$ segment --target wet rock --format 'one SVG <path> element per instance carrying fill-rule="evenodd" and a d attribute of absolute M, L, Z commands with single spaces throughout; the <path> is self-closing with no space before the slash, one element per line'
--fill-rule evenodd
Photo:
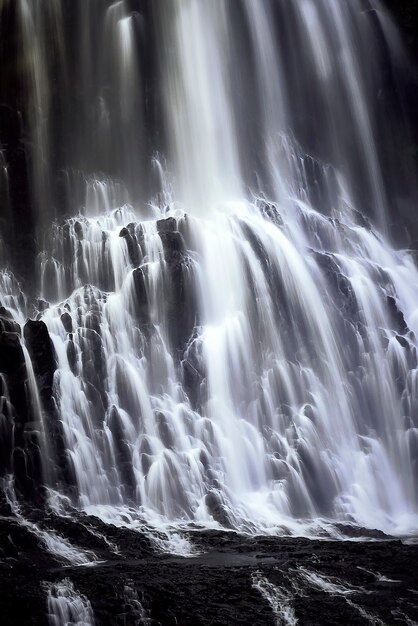
<path fill-rule="evenodd" d="M 131 264 L 136 268 L 140 263 L 140 252 L 139 243 L 136 235 L 135 228 L 135 224 L 130 224 L 126 227 L 125 227 L 120 231 L 119 236 L 125 239 Z"/>
<path fill-rule="evenodd" d="M 393 326 L 394 330 L 401 335 L 406 334 L 409 330 L 405 320 L 404 315 L 398 307 L 397 303 L 394 297 L 390 296 L 387 296 L 387 301 L 389 312 Z"/>
<path fill-rule="evenodd" d="M 116 406 L 112 406 L 110 410 L 108 421 L 110 430 L 113 436 L 113 442 L 115 447 L 117 467 L 118 468 L 122 483 L 125 488 L 125 492 L 128 499 L 133 500 L 135 496 L 135 492 L 136 482 L 133 467 L 132 454 L 123 429 L 123 424 Z"/>
<path fill-rule="evenodd" d="M 358 306 L 355 294 L 349 280 L 341 271 L 337 263 L 331 254 L 322 253 L 314 251 L 313 255 L 318 265 L 324 273 L 325 277 L 332 288 L 334 293 L 337 298 L 337 305 L 342 311 L 343 315 L 351 320 L 357 320 L 358 316 Z"/>
<path fill-rule="evenodd" d="M 9 421 L 13 416 L 13 439 L 9 437 L 8 441 L 13 446 L 13 450 L 9 450 L 8 458 L 11 457 L 16 491 L 19 497 L 38 503 L 43 503 L 42 465 L 39 447 L 38 424 L 38 416 L 35 411 L 35 406 L 29 392 L 27 381 L 27 373 L 24 354 L 18 334 L 2 332 L 0 336 L 0 371 L 5 377 L 11 404 L 7 408 Z"/>
<path fill-rule="evenodd" d="M 97 397 L 98 392 L 104 404 L 106 404 L 106 396 L 104 386 L 104 381 L 106 377 L 106 364 L 103 346 L 102 337 L 96 329 L 87 327 L 78 329 L 79 343 L 81 350 L 81 362 L 83 370 L 83 377 L 87 384 L 89 391 L 95 395 L 90 397 L 93 402 Z M 94 315 L 90 320 L 93 326 Z"/>
<path fill-rule="evenodd" d="M 12 469 L 12 452 L 14 445 L 14 431 L 13 408 L 8 398 L 8 391 L 4 379 L 0 376 L 1 389 L 0 390 L 0 477 L 11 473 Z M 1 501 L 0 503 L 0 513 L 1 511 Z"/>
<path fill-rule="evenodd" d="M 165 448 L 169 449 L 173 449 L 174 445 L 174 438 L 175 438 L 172 426 L 166 416 L 162 412 L 157 412 L 156 417 L 156 422 L 160 438 Z"/>
<path fill-rule="evenodd" d="M 71 316 L 68 312 L 64 312 L 61 316 L 61 321 L 67 333 L 72 333 L 73 331 L 73 324 Z"/>
<path fill-rule="evenodd" d="M 193 407 L 197 407 L 199 399 L 200 393 L 200 386 L 203 381 L 203 377 L 199 371 L 195 368 L 191 362 L 187 360 L 183 360 L 181 364 L 182 370 L 183 383 L 191 403 Z"/>
<path fill-rule="evenodd" d="M 157 221 L 157 231 L 158 231 L 160 235 L 164 233 L 177 231 L 177 223 L 176 219 L 172 217 L 167 217 L 169 218 L 162 219 Z"/>
<path fill-rule="evenodd" d="M 84 238 L 84 232 L 82 224 L 78 221 L 75 221 L 74 226 L 74 230 L 75 234 L 79 241 L 83 240 Z"/>
<path fill-rule="evenodd" d="M 28 320 L 24 327 L 24 337 L 32 363 L 37 382 L 40 395 L 42 399 L 49 400 L 52 395 L 53 379 L 57 364 L 55 352 L 47 327 L 43 321 L 38 321 Z"/>
<path fill-rule="evenodd" d="M 164 544 L 164 535 L 144 526 L 144 532 L 104 524 L 97 518 L 74 512 L 71 519 L 55 516 L 29 516 L 39 525 L 64 537 L 72 544 L 86 550 L 92 549 L 104 563 L 96 567 L 62 568 L 57 557 L 48 554 L 43 544 L 26 528 L 9 519 L 0 520 L 0 573 L 2 580 L 0 591 L 0 609 L 2 613 L 2 626 L 21 624 L 43 624 L 45 620 L 46 590 L 41 581 L 55 582 L 68 575 L 79 593 L 87 597 L 92 604 L 96 624 L 120 626 L 139 623 L 138 603 L 127 602 L 127 598 L 138 597 L 148 616 L 146 620 L 150 625 L 237 626 L 273 626 L 277 621 L 282 605 L 292 607 L 299 624 L 310 626 L 318 623 L 337 626 L 361 626 L 366 622 L 358 607 L 373 617 L 373 621 L 391 624 L 417 620 L 415 569 L 411 565 L 418 557 L 418 547 L 391 540 L 376 531 L 364 532 L 349 525 L 339 527 L 340 531 L 358 541 L 322 541 L 288 537 L 251 535 L 221 530 L 200 530 L 192 526 L 183 533 L 196 549 L 196 554 L 187 558 L 162 553 L 160 546 Z M 330 579 L 342 588 L 342 595 L 323 593 L 304 577 L 305 571 Z M 268 600 L 253 583 L 262 579 L 278 602 L 275 614 Z M 393 612 L 400 599 L 406 618 L 396 619 Z M 380 574 L 395 582 L 382 582 L 377 579 Z M 362 536 L 384 541 L 360 541 Z"/>
<path fill-rule="evenodd" d="M 20 334 L 21 330 L 19 324 L 15 322 L 11 313 L 5 307 L 1 306 L 0 309 L 0 332 L 4 331 L 9 332 Z"/>
<path fill-rule="evenodd" d="M 76 348 L 73 340 L 73 336 L 74 335 L 70 334 L 68 343 L 67 344 L 67 356 L 69 364 L 71 369 L 74 374 L 76 373 L 77 355 Z"/>
<path fill-rule="evenodd" d="M 205 497 L 205 503 L 208 510 L 216 522 L 217 521 L 222 526 L 226 528 L 231 528 L 231 523 L 228 516 L 226 509 L 219 496 L 216 492 L 212 491 L 207 493 Z"/>
<path fill-rule="evenodd" d="M 42 313 L 48 309 L 49 309 L 50 306 L 49 302 L 46 301 L 42 299 L 38 299 L 36 303 L 37 310 L 41 313 Z"/>
<path fill-rule="evenodd" d="M 19 497 L 26 501 L 35 503 L 40 506 L 44 503 L 45 497 L 43 485 L 41 452 L 40 452 L 38 432 L 36 430 L 24 447 L 14 447 L 13 452 L 14 482 L 16 491 Z"/>
<path fill-rule="evenodd" d="M 404 337 L 400 335 L 396 335 L 396 339 L 401 346 L 406 349 L 410 349 L 410 345 L 407 339 Z"/>
<path fill-rule="evenodd" d="M 260 205 L 260 208 L 263 215 L 278 227 L 283 227 L 283 220 L 277 208 L 274 204 L 263 201 Z"/>
<path fill-rule="evenodd" d="M 75 482 L 74 474 L 70 459 L 66 451 L 65 439 L 62 422 L 59 418 L 56 404 L 53 395 L 53 382 L 57 364 L 56 354 L 45 323 L 41 321 L 28 320 L 24 327 L 24 334 L 25 340 L 31 360 L 41 401 L 41 410 L 50 446 L 52 457 L 44 461 L 54 467 L 59 482 L 66 486 L 74 486 Z M 31 483 L 20 488 L 26 498 L 30 497 L 31 490 L 35 493 L 37 498 L 42 494 L 42 463 L 39 440 L 39 425 L 34 424 L 36 433 L 28 450 L 27 440 L 14 455 L 14 461 L 22 471 L 25 466 L 31 479 Z M 33 420 L 39 419 L 40 416 L 33 416 Z"/>
<path fill-rule="evenodd" d="M 196 330 L 184 353 L 184 358 L 181 362 L 181 370 L 183 382 L 183 386 L 193 407 L 197 409 L 206 401 L 205 370 L 205 363 L 201 353 L 202 343 L 199 338 L 199 334 Z"/>
<path fill-rule="evenodd" d="M 146 325 L 150 323 L 150 319 L 148 297 L 146 285 L 146 280 L 144 271 L 142 268 L 138 268 L 133 271 L 134 299 L 134 313 L 137 320 L 140 325 Z"/>
<path fill-rule="evenodd" d="M 0 335 L 0 372 L 6 376 L 7 385 L 11 401 L 15 409 L 26 421 L 28 413 L 28 408 L 26 396 L 26 381 L 27 375 L 24 355 L 19 336 L 15 333 L 9 332 L 2 332 Z"/>
<path fill-rule="evenodd" d="M 188 255 L 182 234 L 177 230 L 177 221 L 173 218 L 168 218 L 157 222 L 157 228 L 163 245 L 166 268 L 164 279 L 165 283 L 164 287 L 166 295 L 166 310 L 171 344 L 175 351 L 180 354 L 183 352 L 193 332 L 195 326 L 198 322 L 196 294 L 194 283 L 194 269 L 192 261 Z"/>
<path fill-rule="evenodd" d="M 0 306 L 0 316 L 10 320 L 13 320 L 13 317 L 10 311 L 7 310 L 4 306 Z"/>
<path fill-rule="evenodd" d="M 352 209 L 353 216 L 356 224 L 369 231 L 372 229 L 371 224 L 368 218 L 359 211 L 354 209 Z"/>

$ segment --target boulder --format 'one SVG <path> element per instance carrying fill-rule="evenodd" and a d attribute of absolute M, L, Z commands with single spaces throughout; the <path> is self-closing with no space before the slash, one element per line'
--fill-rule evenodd
<path fill-rule="evenodd" d="M 72 319 L 70 315 L 66 310 L 61 316 L 61 321 L 67 333 L 72 333 L 73 331 L 73 324 Z"/>

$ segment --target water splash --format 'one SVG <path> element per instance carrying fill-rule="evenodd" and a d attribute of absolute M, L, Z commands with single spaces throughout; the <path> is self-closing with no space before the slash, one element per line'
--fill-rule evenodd
<path fill-rule="evenodd" d="M 50 626 L 66 626 L 69 624 L 76 626 L 94 626 L 95 622 L 91 605 L 88 599 L 80 595 L 74 588 L 74 586 L 70 579 L 66 578 L 59 582 L 48 585 L 48 619 Z"/>
<path fill-rule="evenodd" d="M 276 626 L 296 626 L 298 623 L 293 606 L 292 597 L 288 592 L 274 585 L 259 573 L 255 573 L 252 578 L 253 580 L 253 587 L 257 589 L 270 606 L 275 616 L 276 620 L 275 619 Z"/>
<path fill-rule="evenodd" d="M 347 604 L 357 612 L 369 624 L 377 626 L 384 626 L 384 622 L 377 617 L 371 614 L 358 604 L 353 602 L 348 596 L 360 593 L 367 593 L 364 589 L 343 583 L 337 579 L 330 578 L 316 572 L 310 571 L 303 567 L 299 567 L 298 571 L 308 584 L 328 594 L 343 597 Z"/>

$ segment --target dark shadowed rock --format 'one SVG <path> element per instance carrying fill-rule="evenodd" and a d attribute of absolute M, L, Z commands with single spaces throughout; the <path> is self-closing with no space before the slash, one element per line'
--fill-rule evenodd
<path fill-rule="evenodd" d="M 4 375 L 10 397 L 10 404 L 7 408 L 8 414 L 8 420 L 13 419 L 13 438 L 9 437 L 8 441 L 15 447 L 8 452 L 8 458 L 11 457 L 16 491 L 18 496 L 39 504 L 43 502 L 42 465 L 39 444 L 39 416 L 36 412 L 35 405 L 28 386 L 25 359 L 19 336 L 14 333 L 2 332 L 0 336 L 0 373 Z"/>
<path fill-rule="evenodd" d="M 126 243 L 131 264 L 135 267 L 139 266 L 140 260 L 140 249 L 138 240 L 136 235 L 135 228 L 135 224 L 128 224 L 128 226 L 123 228 L 118 235 L 122 238 L 125 239 Z"/>
<path fill-rule="evenodd" d="M 20 334 L 21 329 L 18 323 L 14 321 L 13 317 L 9 311 L 5 307 L 1 306 L 0 309 L 0 332 L 4 331 L 9 332 Z"/>
<path fill-rule="evenodd" d="M 260 203 L 260 209 L 263 215 L 277 226 L 282 228 L 283 224 L 283 220 L 280 214 L 278 208 L 274 204 L 265 202 L 264 201 Z"/>
<path fill-rule="evenodd" d="M 207 493 L 205 497 L 205 503 L 209 512 L 215 520 L 225 528 L 231 528 L 231 523 L 225 508 L 219 496 L 216 492 L 212 491 Z"/>
<path fill-rule="evenodd" d="M 80 241 L 84 239 L 84 232 L 82 224 L 78 221 L 77 220 L 74 224 L 74 231 L 76 236 Z"/>
<path fill-rule="evenodd" d="M 162 219 L 157 221 L 157 230 L 161 236 L 162 233 L 171 232 L 177 231 L 177 224 L 176 219 L 172 217 L 167 217 L 169 218 Z"/>
<path fill-rule="evenodd" d="M 0 374 L 0 476 L 11 473 L 12 469 L 12 456 L 14 432 L 13 407 L 7 397 L 8 393 L 6 382 Z M 1 513 L 1 498 L 0 500 L 0 515 Z"/>
<path fill-rule="evenodd" d="M 404 315 L 397 305 L 395 298 L 391 296 L 387 296 L 387 302 L 390 315 L 394 329 L 400 334 L 402 335 L 406 334 L 409 330 L 405 320 Z"/>
<path fill-rule="evenodd" d="M 24 327 L 24 337 L 33 366 L 41 398 L 46 400 L 51 399 L 54 373 L 57 367 L 55 351 L 46 326 L 43 321 L 38 321 L 28 320 Z"/>
<path fill-rule="evenodd" d="M 73 373 L 77 372 L 76 371 L 77 355 L 75 345 L 73 340 L 73 336 L 70 332 L 69 339 L 69 340 L 67 344 L 67 356 L 70 367 Z"/>
<path fill-rule="evenodd" d="M 132 457 L 132 453 L 127 442 L 126 436 L 124 432 L 122 422 L 118 411 L 116 407 L 112 406 L 110 410 L 108 421 L 109 427 L 113 437 L 113 442 L 115 447 L 117 467 L 119 471 L 120 477 L 125 490 L 126 495 L 129 499 L 133 500 L 135 496 L 135 487 L 136 483 L 133 468 Z"/>
<path fill-rule="evenodd" d="M 134 314 L 137 320 L 140 325 L 146 325 L 150 323 L 150 319 L 148 297 L 146 286 L 146 280 L 144 270 L 141 268 L 136 268 L 133 272 L 134 294 Z"/>
<path fill-rule="evenodd" d="M 73 324 L 72 319 L 69 313 L 68 312 L 64 312 L 61 316 L 61 321 L 67 333 L 72 333 L 73 331 Z"/>
<path fill-rule="evenodd" d="M 156 422 L 160 438 L 166 448 L 173 449 L 174 445 L 174 433 L 171 425 L 169 421 L 165 415 L 161 412 L 156 412 Z"/>
<path fill-rule="evenodd" d="M 407 339 L 404 337 L 400 335 L 396 335 L 396 339 L 401 346 L 406 349 L 410 349 L 410 345 Z"/>
<path fill-rule="evenodd" d="M 352 320 L 357 320 L 358 314 L 358 305 L 354 291 L 348 278 L 341 272 L 340 268 L 332 255 L 325 253 L 314 251 L 313 255 L 318 265 L 322 271 L 327 281 L 332 288 L 333 292 L 337 297 L 338 306 L 342 308 L 343 314 Z"/>
<path fill-rule="evenodd" d="M 173 348 L 181 355 L 193 333 L 198 318 L 197 311 L 196 291 L 194 287 L 194 267 L 192 261 L 187 252 L 184 240 L 181 233 L 177 229 L 177 221 L 173 218 L 168 218 L 157 222 L 157 229 L 163 245 L 166 270 L 164 278 L 166 298 L 166 312 L 171 343 Z"/>
<path fill-rule="evenodd" d="M 27 406 L 25 389 L 25 385 L 27 376 L 24 355 L 19 336 L 15 333 L 9 332 L 2 332 L 0 335 L 0 373 L 4 374 L 7 378 L 7 384 L 12 403 L 19 413 L 23 414 L 27 414 Z"/>

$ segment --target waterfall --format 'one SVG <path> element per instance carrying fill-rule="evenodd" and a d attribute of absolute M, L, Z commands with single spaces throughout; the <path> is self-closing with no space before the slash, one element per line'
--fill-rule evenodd
<path fill-rule="evenodd" d="M 48 621 L 51 626 L 65 626 L 68 624 L 73 624 L 79 626 L 94 626 L 95 621 L 91 605 L 87 598 L 81 596 L 75 591 L 73 583 L 68 579 L 65 579 L 55 584 L 50 585 L 48 591 Z"/>
<path fill-rule="evenodd" d="M 8 266 L 0 275 L 0 329 L 23 343 L 29 382 L 42 430 L 40 441 L 44 487 L 70 499 L 73 506 L 110 520 L 141 518 L 158 524 L 217 524 L 247 532 L 303 533 L 341 522 L 401 534 L 415 531 L 418 519 L 416 468 L 418 460 L 417 392 L 418 272 L 414 251 L 393 244 L 391 225 L 405 203 L 414 203 L 415 184 L 404 146 L 409 131 L 393 81 L 404 56 L 396 30 L 382 4 L 374 0 L 135 0 L 74 2 L 15 0 L 24 76 L 26 129 L 30 138 L 29 181 L 36 220 L 37 251 L 30 284 L 19 284 Z M 7 152 L 0 152 L 0 198 L 8 188 Z M 5 378 L 1 412 L 19 393 L 8 392 Z M 28 331 L 20 332 L 27 315 L 36 320 Z M 0 3 L 0 21 L 11 10 L 9 3 Z M 269 583 L 257 585 L 264 596 Z"/>

